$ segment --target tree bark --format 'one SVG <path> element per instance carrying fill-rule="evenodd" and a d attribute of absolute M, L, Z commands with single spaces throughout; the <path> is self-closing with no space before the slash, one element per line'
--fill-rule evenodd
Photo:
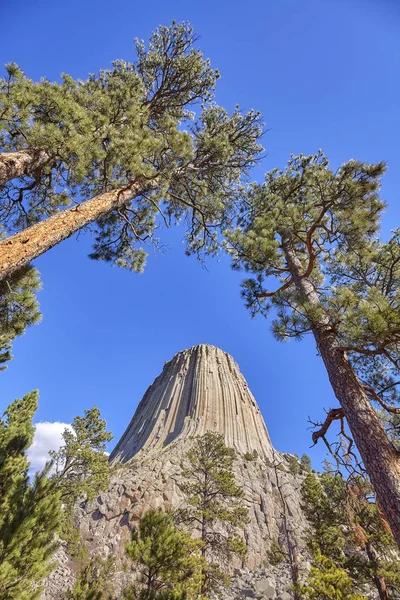
<path fill-rule="evenodd" d="M 374 489 L 379 503 L 392 530 L 395 539 L 400 549 L 400 455 L 388 438 L 376 413 L 370 403 L 360 382 L 355 373 L 345 352 L 341 349 L 338 337 L 330 324 L 328 316 L 324 313 L 316 290 L 311 280 L 302 274 L 302 266 L 288 239 L 282 239 L 282 246 L 291 276 L 302 301 L 317 309 L 321 309 L 321 314 L 313 319 L 311 323 L 312 331 L 319 351 L 323 360 L 334 392 L 344 411 L 350 430 Z"/>
<path fill-rule="evenodd" d="M 121 207 L 137 195 L 156 187 L 155 180 L 151 181 L 137 178 L 127 186 L 101 194 L 68 209 L 60 212 L 0 242 L 0 281 L 9 276 L 17 270 L 81 229 L 112 211 Z"/>
<path fill-rule="evenodd" d="M 370 542 L 367 542 L 366 546 L 366 550 L 368 558 L 373 567 L 374 576 L 373 576 L 375 585 L 378 591 L 379 596 L 380 600 L 388 600 L 388 593 L 385 578 L 381 575 L 378 574 L 378 558 L 376 550 Z"/>
<path fill-rule="evenodd" d="M 48 162 L 49 158 L 47 154 L 43 151 L 34 151 L 22 150 L 14 152 L 0 153 L 0 186 L 15 178 L 17 178 L 27 174 L 31 174 L 44 166 Z"/>
<path fill-rule="evenodd" d="M 207 520 L 205 514 L 207 503 L 207 499 L 208 477 L 206 472 L 204 475 L 204 483 L 202 505 L 203 512 L 202 516 L 201 533 L 201 539 L 203 543 L 201 550 L 201 554 L 204 562 L 203 563 L 201 576 L 202 576 L 201 588 L 200 592 L 202 596 L 206 596 L 208 584 L 207 575 L 207 568 L 205 563 L 207 550 L 206 542 L 207 534 Z"/>

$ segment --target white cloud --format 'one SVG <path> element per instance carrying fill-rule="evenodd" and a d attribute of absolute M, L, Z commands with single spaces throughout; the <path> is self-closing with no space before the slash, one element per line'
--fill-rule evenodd
<path fill-rule="evenodd" d="M 27 452 L 28 459 L 31 463 L 30 470 L 33 473 L 42 469 L 49 459 L 48 450 L 58 450 L 62 442 L 62 434 L 66 428 L 72 427 L 68 424 L 60 422 L 48 422 L 47 421 L 35 423 L 35 433 L 33 442 Z"/>

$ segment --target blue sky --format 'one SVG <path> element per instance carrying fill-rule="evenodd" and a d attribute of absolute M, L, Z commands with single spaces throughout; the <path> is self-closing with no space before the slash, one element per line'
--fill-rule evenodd
<path fill-rule="evenodd" d="M 133 37 L 146 39 L 158 25 L 189 19 L 202 40 L 198 44 L 221 73 L 216 100 L 230 110 L 236 105 L 261 110 L 269 130 L 264 139 L 267 155 L 253 177 L 260 181 L 264 172 L 276 166 L 283 167 L 291 153 L 311 153 L 322 147 L 335 167 L 352 157 L 367 161 L 387 160 L 388 168 L 381 193 L 389 205 L 383 223 L 384 236 L 400 222 L 397 181 L 400 170 L 399 138 L 400 3 L 394 0 L 272 0 L 193 2 L 154 0 L 148 3 L 124 0 L 73 0 L 63 3 L 46 0 L 2 0 L 0 18 L 3 24 L 0 46 L 0 62 L 16 61 L 30 77 L 56 79 L 62 71 L 78 78 L 107 67 L 116 57 L 134 61 Z M 88 234 L 66 241 L 36 261 L 44 282 L 40 298 L 44 319 L 40 325 L 31 329 L 14 344 L 14 360 L 1 376 L 2 391 L 0 408 L 31 389 L 40 388 L 40 407 L 36 420 L 70 422 L 75 415 L 95 404 L 99 406 L 116 438 L 122 434 L 146 388 L 174 353 L 198 343 L 211 343 L 233 354 L 261 408 L 275 446 L 284 451 L 310 454 L 316 467 L 325 454 L 323 446 L 311 449 L 306 416 L 322 417 L 324 407 L 337 406 L 312 339 L 281 344 L 273 340 L 268 322 L 260 318 L 252 320 L 242 304 L 239 292 L 240 275 L 231 271 L 227 258 L 210 262 L 206 271 L 194 259 L 183 256 L 182 228 L 159 233 L 168 248 L 165 253 L 150 257 L 144 275 L 132 274 L 86 258 L 91 244 Z"/>

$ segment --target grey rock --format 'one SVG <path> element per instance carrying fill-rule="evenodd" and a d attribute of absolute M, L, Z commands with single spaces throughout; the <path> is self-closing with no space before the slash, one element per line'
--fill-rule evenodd
<path fill-rule="evenodd" d="M 273 460 L 273 450 L 267 430 L 259 408 L 245 381 L 236 363 L 230 355 L 211 345 L 202 344 L 180 352 L 165 364 L 162 372 L 148 389 L 140 403 L 129 425 L 109 458 L 113 464 L 120 462 L 125 463 L 138 453 L 161 447 L 193 435 L 200 435 L 209 429 L 224 434 L 227 445 L 242 453 L 256 451 L 259 455 Z M 163 468 L 169 473 L 172 466 L 170 462 L 166 461 Z"/>
<path fill-rule="evenodd" d="M 293 595 L 288 592 L 283 592 L 275 599 L 278 600 L 293 600 Z"/>
<path fill-rule="evenodd" d="M 254 583 L 254 587 L 258 598 L 273 599 L 276 593 L 276 588 L 274 584 L 271 579 L 264 578 L 266 579 L 260 579 Z"/>
<path fill-rule="evenodd" d="M 185 500 L 179 486 L 181 472 L 186 464 L 186 455 L 193 442 L 193 436 L 202 434 L 209 430 L 223 434 L 227 445 L 235 448 L 239 458 L 234 464 L 236 483 L 246 492 L 242 503 L 248 508 L 250 521 L 246 528 L 245 540 L 248 548 L 245 568 L 239 560 L 230 565 L 231 574 L 236 567 L 236 575 L 229 589 L 221 591 L 221 598 L 225 600 L 248 597 L 275 598 L 277 594 L 285 591 L 290 583 L 290 571 L 287 563 L 279 567 L 264 566 L 272 539 L 282 537 L 283 527 L 282 516 L 283 510 L 279 487 L 290 505 L 290 525 L 297 545 L 303 556 L 305 519 L 300 507 L 299 478 L 273 468 L 274 460 L 279 464 L 283 457 L 273 448 L 259 408 L 235 362 L 229 355 L 213 346 L 201 345 L 179 353 L 165 365 L 163 370 L 146 392 L 125 432 L 110 456 L 112 464 L 122 463 L 112 476 L 108 490 L 90 502 L 80 502 L 75 507 L 75 520 L 80 529 L 82 538 L 90 555 L 113 556 L 116 564 L 116 573 L 113 580 L 117 597 L 125 585 L 134 580 L 135 574 L 127 571 L 125 546 L 142 515 L 151 508 L 173 509 L 184 506 Z M 57 558 L 63 569 L 68 571 L 68 577 L 58 568 L 46 579 L 44 600 L 53 600 L 66 591 L 65 585 L 74 581 L 76 567 L 61 547 Z M 256 450 L 256 456 L 251 460 L 245 459 L 243 455 Z"/>

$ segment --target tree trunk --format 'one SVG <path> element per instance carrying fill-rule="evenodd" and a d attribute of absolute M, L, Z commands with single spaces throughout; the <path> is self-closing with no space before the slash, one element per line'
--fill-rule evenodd
<path fill-rule="evenodd" d="M 378 574 L 378 558 L 376 550 L 370 542 L 367 542 L 366 546 L 366 550 L 368 558 L 370 562 L 373 566 L 373 577 L 376 588 L 377 588 L 380 600 L 388 600 L 388 594 L 387 589 L 386 582 L 384 577 Z"/>
<path fill-rule="evenodd" d="M 26 265 L 36 258 L 62 241 L 68 238 L 79 230 L 115 209 L 122 206 L 136 196 L 143 192 L 156 187 L 155 181 L 145 181 L 141 178 L 136 178 L 132 183 L 125 187 L 101 194 L 68 209 L 60 212 L 0 242 L 0 281 L 14 273 L 18 269 Z"/>
<path fill-rule="evenodd" d="M 374 489 L 379 503 L 392 530 L 395 540 L 400 548 L 400 455 L 388 438 L 370 402 L 345 353 L 341 348 L 337 335 L 330 325 L 328 316 L 324 312 L 314 285 L 308 277 L 302 276 L 302 266 L 289 240 L 283 240 L 282 245 L 291 276 L 302 301 L 313 307 L 321 309 L 321 313 L 310 322 L 318 349 L 324 362 L 333 390 L 344 411 L 350 430 Z"/>
<path fill-rule="evenodd" d="M 204 562 L 203 561 L 202 571 L 201 575 L 202 579 L 200 592 L 202 596 L 206 596 L 208 584 L 207 574 L 206 557 L 207 549 L 206 545 L 207 531 L 207 520 L 205 516 L 205 513 L 207 501 L 207 473 L 205 473 L 204 488 L 203 495 L 202 510 L 203 508 L 201 531 L 201 539 L 203 543 L 201 550 L 201 554 Z"/>
<path fill-rule="evenodd" d="M 32 151 L 23 150 L 14 152 L 0 153 L 0 186 L 15 178 L 21 177 L 26 174 L 30 174 L 44 166 L 48 162 L 49 158 L 44 151 Z"/>
<path fill-rule="evenodd" d="M 293 594 L 294 600 L 301 600 L 297 590 L 297 587 L 299 583 L 299 560 L 296 542 L 293 542 L 292 534 L 292 530 L 289 526 L 287 504 L 285 496 L 283 492 L 278 473 L 278 465 L 275 456 L 275 450 L 273 449 L 273 462 L 276 484 L 281 500 L 284 531 L 288 552 L 288 556 L 290 568 L 293 587 Z"/>

